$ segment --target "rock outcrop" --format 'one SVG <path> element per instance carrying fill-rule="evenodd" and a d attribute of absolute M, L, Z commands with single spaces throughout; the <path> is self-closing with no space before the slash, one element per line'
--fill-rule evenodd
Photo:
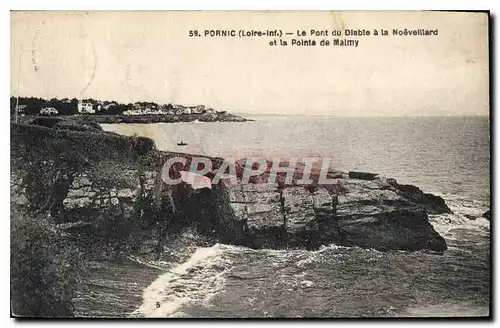
<path fill-rule="evenodd" d="M 417 187 L 412 185 L 403 185 L 397 184 L 396 187 L 398 191 L 398 194 L 402 195 L 406 199 L 411 202 L 414 202 L 422 206 L 427 210 L 429 214 L 452 213 L 442 197 L 427 193 L 425 193 Z"/>
<path fill-rule="evenodd" d="M 433 203 L 415 202 L 401 194 L 395 181 L 390 179 L 378 178 L 372 181 L 349 179 L 337 179 L 337 184 L 333 186 L 317 186 L 312 190 L 302 186 L 281 186 L 269 184 L 228 185 L 231 204 L 236 218 L 244 228 L 246 245 L 257 248 L 266 247 L 288 247 L 315 248 L 321 245 L 334 243 L 347 246 L 357 246 L 382 250 L 397 249 L 411 250 L 426 249 L 441 251 L 446 249 L 446 242 L 432 227 L 428 220 L 427 209 L 431 208 L 435 212 L 450 210 L 446 208 L 433 207 Z"/>
<path fill-rule="evenodd" d="M 125 224 L 124 228 L 134 232 L 149 229 L 158 240 L 158 250 L 165 235 L 186 226 L 194 227 L 204 234 L 220 242 L 242 245 L 255 248 L 314 248 L 332 243 L 348 246 L 357 246 L 382 250 L 413 250 L 426 249 L 443 252 L 446 248 L 446 242 L 433 228 L 426 217 L 430 213 L 451 213 L 442 198 L 424 193 L 415 186 L 398 184 L 394 179 L 372 176 L 368 179 L 356 179 L 345 173 L 328 174 L 330 178 L 335 178 L 335 184 L 310 186 L 260 183 L 227 185 L 222 182 L 209 188 L 193 189 L 189 184 L 166 185 L 161 178 L 161 164 L 170 156 L 184 156 L 189 159 L 191 155 L 157 151 L 150 139 L 125 137 L 102 131 L 74 131 L 57 128 L 58 121 L 52 128 L 12 124 L 12 155 L 13 167 L 12 182 L 16 190 L 33 210 L 49 212 L 62 222 L 74 221 L 94 223 L 105 218 L 113 217 L 112 225 Z M 211 158 L 213 163 L 220 164 L 221 159 Z"/>

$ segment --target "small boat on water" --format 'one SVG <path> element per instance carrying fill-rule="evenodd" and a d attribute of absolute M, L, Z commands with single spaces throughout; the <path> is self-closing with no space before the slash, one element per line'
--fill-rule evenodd
<path fill-rule="evenodd" d="M 188 145 L 188 144 L 182 141 L 176 144 L 179 146 L 184 146 Z"/>

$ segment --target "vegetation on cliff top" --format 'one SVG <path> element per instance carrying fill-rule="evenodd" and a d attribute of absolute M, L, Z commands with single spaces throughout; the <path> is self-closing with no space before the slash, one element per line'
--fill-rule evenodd
<path fill-rule="evenodd" d="M 75 298 L 78 284 L 79 275 L 82 269 L 79 260 L 79 250 L 66 233 L 49 219 L 43 215 L 28 214 L 13 207 L 11 215 L 11 311 L 13 316 L 27 317 L 72 317 L 74 309 L 71 301 Z"/>
<path fill-rule="evenodd" d="M 135 246 L 149 222 L 135 220 L 137 212 L 125 218 L 119 207 L 109 207 L 108 211 L 100 212 L 70 213 L 64 210 L 63 202 L 72 183 L 85 172 L 92 181 L 94 188 L 108 190 L 111 185 L 115 186 L 130 183 L 123 174 L 124 168 L 154 167 L 157 153 L 153 140 L 142 137 L 125 137 L 92 128 L 81 130 L 82 125 L 54 128 L 62 122 L 52 118 L 43 118 L 37 125 L 11 124 L 11 203 L 11 256 L 11 311 L 14 316 L 55 317 L 68 317 L 74 314 L 73 304 L 82 271 L 88 259 L 120 253 Z"/>

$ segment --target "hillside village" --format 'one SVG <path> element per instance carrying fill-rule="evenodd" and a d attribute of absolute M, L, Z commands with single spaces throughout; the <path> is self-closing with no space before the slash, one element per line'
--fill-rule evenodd
<path fill-rule="evenodd" d="M 151 115 L 173 115 L 208 114 L 226 114 L 226 111 L 217 111 L 204 105 L 188 106 L 173 104 L 159 104 L 152 102 L 138 102 L 126 104 L 122 104 L 115 101 L 106 101 L 90 99 L 63 99 L 59 100 L 54 98 L 50 100 L 45 100 L 40 98 L 26 97 L 20 97 L 18 101 L 15 97 L 11 97 L 11 114 L 14 114 L 17 106 L 19 115 L 42 115 L 47 116 L 70 115 L 124 115 L 128 116 Z"/>
<path fill-rule="evenodd" d="M 173 104 L 161 105 L 154 103 L 137 102 L 137 103 L 127 105 L 127 109 L 122 112 L 122 115 L 149 115 L 153 114 L 160 115 L 171 115 L 194 114 L 214 114 L 218 112 L 213 109 L 204 107 L 206 105 L 190 106 L 177 105 Z M 98 101 L 94 103 L 87 101 L 78 101 L 78 113 L 84 114 L 107 113 L 112 106 L 119 106 L 119 104 L 115 102 Z"/>

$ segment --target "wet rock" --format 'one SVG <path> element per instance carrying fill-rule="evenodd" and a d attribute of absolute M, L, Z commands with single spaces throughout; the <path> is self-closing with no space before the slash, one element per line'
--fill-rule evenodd
<path fill-rule="evenodd" d="M 372 180 L 374 180 L 378 175 L 379 174 L 363 172 L 350 171 L 348 174 L 349 178 L 352 179 Z"/>
<path fill-rule="evenodd" d="M 442 197 L 427 193 L 425 193 L 417 187 L 412 185 L 405 185 L 397 184 L 396 187 L 400 195 L 426 209 L 430 215 L 431 214 L 452 213 L 451 209 L 447 205 Z"/>
<path fill-rule="evenodd" d="M 436 232 L 428 221 L 427 213 L 423 210 L 417 211 L 411 211 L 397 209 L 393 211 L 382 211 L 375 215 L 339 220 L 339 228 L 342 239 L 342 244 L 349 246 L 358 246 L 366 248 L 372 248 L 380 250 L 389 250 L 393 249 L 408 250 L 430 249 L 436 251 L 443 251 L 447 249 L 445 240 Z"/>

